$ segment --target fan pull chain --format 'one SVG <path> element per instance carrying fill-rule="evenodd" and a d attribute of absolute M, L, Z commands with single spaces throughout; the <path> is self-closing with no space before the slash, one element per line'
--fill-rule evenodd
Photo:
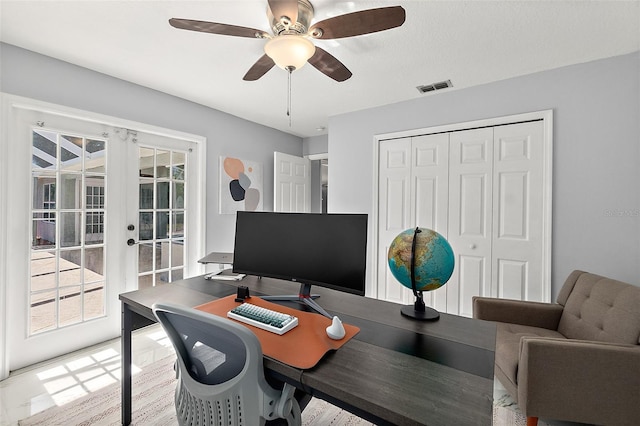
<path fill-rule="evenodd" d="M 291 127 L 291 77 L 292 73 L 295 68 L 291 66 L 289 66 L 288 68 L 287 66 L 288 74 L 288 84 L 287 105 L 287 115 L 289 119 L 289 127 Z"/>

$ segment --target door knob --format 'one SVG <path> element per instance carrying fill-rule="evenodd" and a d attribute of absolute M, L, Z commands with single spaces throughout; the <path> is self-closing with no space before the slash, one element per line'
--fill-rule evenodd
<path fill-rule="evenodd" d="M 471 249 L 475 249 L 476 248 L 476 244 L 473 243 L 469 245 L 470 250 Z"/>
<path fill-rule="evenodd" d="M 133 239 L 131 238 L 127 240 L 127 244 L 128 246 L 132 246 L 136 244 L 136 241 Z"/>

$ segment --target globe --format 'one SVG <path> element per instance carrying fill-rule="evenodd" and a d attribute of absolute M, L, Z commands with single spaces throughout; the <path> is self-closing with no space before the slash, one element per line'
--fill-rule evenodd
<path fill-rule="evenodd" d="M 412 254 L 415 258 L 414 271 L 415 291 L 431 291 L 439 288 L 446 284 L 453 272 L 455 261 L 453 250 L 446 239 L 435 231 L 425 228 L 412 228 L 404 231 L 397 235 L 392 242 L 388 251 L 388 265 L 394 277 L 405 287 L 413 290 L 411 268 Z M 414 250 L 414 235 L 416 240 Z"/>

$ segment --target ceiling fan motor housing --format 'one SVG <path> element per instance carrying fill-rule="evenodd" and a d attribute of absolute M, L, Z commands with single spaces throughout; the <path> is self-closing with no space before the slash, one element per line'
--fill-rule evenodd
<path fill-rule="evenodd" d="M 268 18 L 271 24 L 274 35 L 287 34 L 298 34 L 302 35 L 307 33 L 311 21 L 314 15 L 314 9 L 311 3 L 307 0 L 298 0 L 298 14 L 296 22 L 291 22 L 290 17 L 277 17 L 273 16 L 271 9 L 268 7 Z"/>

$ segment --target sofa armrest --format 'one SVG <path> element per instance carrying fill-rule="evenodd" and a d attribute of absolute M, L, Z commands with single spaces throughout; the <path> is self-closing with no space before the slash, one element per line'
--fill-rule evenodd
<path fill-rule="evenodd" d="M 473 317 L 478 319 L 516 324 L 544 328 L 556 331 L 563 311 L 563 306 L 558 304 L 537 302 L 505 299 L 483 297 L 475 296 L 473 299 Z"/>
<path fill-rule="evenodd" d="M 518 392 L 518 405 L 526 415 L 589 423 L 625 425 L 635 424 L 640 417 L 640 346 L 568 339 L 533 337 L 521 337 L 517 378 Z"/>

